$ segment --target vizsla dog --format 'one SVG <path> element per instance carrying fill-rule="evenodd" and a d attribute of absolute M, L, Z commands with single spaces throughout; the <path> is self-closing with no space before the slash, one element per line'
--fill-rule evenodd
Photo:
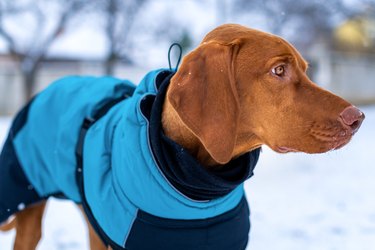
<path fill-rule="evenodd" d="M 117 249 L 245 249 L 248 240 L 249 214 L 242 183 L 250 177 L 258 159 L 260 147 L 265 144 L 278 153 L 294 152 L 321 153 L 340 148 L 349 142 L 362 123 L 365 115 L 353 105 L 313 83 L 306 74 L 308 65 L 295 48 L 280 37 L 234 24 L 228 24 L 219 27 L 208 33 L 199 46 L 185 57 L 178 71 L 161 70 L 150 72 L 136 88 L 127 82 L 110 79 L 62 79 L 38 95 L 16 118 L 0 159 L 0 171 L 14 169 L 18 178 L 11 174 L 5 181 L 17 190 L 0 184 L 0 223 L 14 213 L 17 232 L 14 249 L 35 249 L 41 235 L 41 221 L 46 199 L 56 193 L 83 205 L 84 213 L 95 230 L 90 227 L 91 249 L 110 247 Z M 10 192 L 25 199 L 8 202 Z M 22 185 L 12 184 L 9 178 L 21 179 Z M 50 170 L 43 174 L 36 166 Z M 48 175 L 51 185 L 41 178 Z M 10 204 L 6 213 L 3 204 Z M 65 171 L 62 178 L 55 176 Z M 123 98 L 114 95 L 120 91 Z"/>

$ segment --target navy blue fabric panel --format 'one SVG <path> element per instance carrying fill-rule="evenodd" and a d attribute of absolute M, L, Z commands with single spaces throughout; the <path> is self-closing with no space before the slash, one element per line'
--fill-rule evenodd
<path fill-rule="evenodd" d="M 4 222 L 9 216 L 28 205 L 43 200 L 37 193 L 28 180 L 17 158 L 12 141 L 17 133 L 23 126 L 26 122 L 30 103 L 20 111 L 13 122 L 13 123 L 0 155 L 0 223 Z"/>
<path fill-rule="evenodd" d="M 245 249 L 248 241 L 248 236 L 250 228 L 249 213 L 249 209 L 245 198 L 243 198 L 239 204 L 233 209 L 221 215 L 211 218 L 203 220 L 176 220 L 160 218 L 146 213 L 142 211 L 139 211 L 128 238 L 125 245 L 126 249 L 131 250 L 152 250 L 156 249 L 171 250 L 179 249 L 180 250 L 207 250 L 211 249 L 220 250 L 241 250 Z"/>

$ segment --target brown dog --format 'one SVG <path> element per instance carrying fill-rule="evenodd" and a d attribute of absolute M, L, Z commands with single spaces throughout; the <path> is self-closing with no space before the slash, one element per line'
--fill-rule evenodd
<path fill-rule="evenodd" d="M 198 47 L 184 58 L 181 66 L 170 82 L 167 92 L 162 114 L 162 123 L 165 134 L 186 149 L 203 165 L 210 169 L 218 168 L 245 153 L 254 150 L 264 144 L 281 153 L 292 152 L 321 153 L 337 149 L 348 143 L 363 121 L 364 114 L 345 100 L 321 88 L 311 81 L 306 74 L 308 65 L 295 48 L 280 37 L 234 24 L 219 26 L 209 33 Z M 44 204 L 28 208 L 16 215 L 17 236 L 14 249 L 34 249 L 40 237 L 40 222 Z M 102 249 L 98 239 L 90 228 L 91 249 Z"/>
<path fill-rule="evenodd" d="M 209 33 L 198 48 L 186 56 L 168 91 L 168 100 L 165 106 L 165 118 L 164 127 L 170 137 L 185 146 L 207 165 L 222 164 L 239 155 L 265 144 L 278 152 L 300 151 L 308 153 L 321 153 L 338 148 L 346 144 L 358 129 L 364 117 L 363 113 L 349 103 L 314 84 L 306 75 L 307 64 L 295 48 L 284 40 L 269 34 L 236 25 L 224 25 Z M 173 126 L 168 125 L 172 120 Z M 195 98 L 188 98 L 189 94 Z"/>

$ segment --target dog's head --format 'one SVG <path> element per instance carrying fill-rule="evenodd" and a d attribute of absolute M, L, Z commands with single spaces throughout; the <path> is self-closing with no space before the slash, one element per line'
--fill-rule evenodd
<path fill-rule="evenodd" d="M 308 65 L 295 48 L 280 37 L 238 25 L 231 24 L 221 26 L 208 33 L 200 45 L 184 58 L 182 65 L 173 78 L 167 97 L 181 120 L 186 126 L 200 141 L 214 160 L 222 164 L 227 162 L 232 158 L 265 144 L 277 152 L 299 151 L 309 153 L 320 153 L 339 148 L 348 143 L 352 136 L 359 128 L 364 118 L 364 114 L 345 100 L 321 88 L 310 80 L 306 74 Z"/>

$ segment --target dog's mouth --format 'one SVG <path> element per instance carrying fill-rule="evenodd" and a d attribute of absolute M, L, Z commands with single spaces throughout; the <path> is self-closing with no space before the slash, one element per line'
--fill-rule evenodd
<path fill-rule="evenodd" d="M 343 127 L 337 128 L 339 127 L 335 127 L 333 128 L 328 130 L 322 131 L 312 129 L 310 135 L 316 140 L 323 145 L 324 145 L 324 152 L 332 150 L 336 150 L 343 147 L 345 145 L 350 141 L 355 132 Z"/>
<path fill-rule="evenodd" d="M 315 149 L 297 149 L 297 147 L 279 146 L 275 146 L 277 147 L 273 148 L 275 152 L 282 153 L 298 152 L 313 153 L 322 153 L 330 151 L 339 149 L 346 145 L 350 140 L 352 136 L 348 136 L 344 138 L 337 138 L 333 137 L 329 138 L 325 138 L 326 140 L 320 142 L 320 146 Z"/>
<path fill-rule="evenodd" d="M 330 129 L 311 129 L 308 134 L 311 139 L 312 136 L 313 140 L 305 139 L 311 143 L 302 143 L 300 146 L 298 141 L 295 144 L 289 143 L 274 145 L 270 148 L 279 153 L 301 152 L 310 153 L 322 153 L 330 151 L 339 149 L 346 145 L 351 139 L 354 134 L 353 132 L 345 128 L 341 127 L 333 127 Z M 309 145 L 308 147 L 305 145 Z"/>
<path fill-rule="evenodd" d="M 339 127 L 332 127 L 331 129 L 323 130 L 311 130 L 309 135 L 315 139 L 317 145 L 316 150 L 310 153 L 323 153 L 339 149 L 349 143 L 352 137 L 355 133 L 356 132 L 341 126 Z"/>

